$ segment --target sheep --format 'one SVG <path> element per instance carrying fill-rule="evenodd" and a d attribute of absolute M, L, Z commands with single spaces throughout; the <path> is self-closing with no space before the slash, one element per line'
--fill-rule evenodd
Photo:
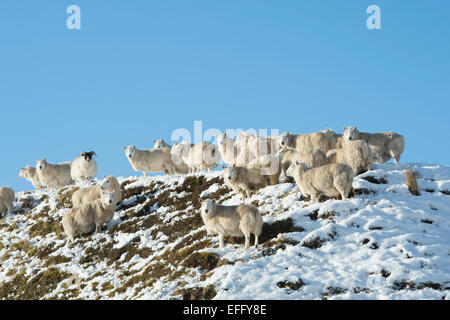
<path fill-rule="evenodd" d="M 225 132 L 224 134 L 216 136 L 217 146 L 218 144 L 218 149 L 224 163 L 228 165 L 244 165 L 248 163 L 248 158 L 247 141 L 242 140 L 244 136 L 240 135 L 235 139 L 230 138 Z"/>
<path fill-rule="evenodd" d="M 44 187 L 39 180 L 39 178 L 35 167 L 29 166 L 24 167 L 26 168 L 21 168 L 19 174 L 19 178 L 28 180 L 36 189 L 41 190 L 44 188 Z"/>
<path fill-rule="evenodd" d="M 9 187 L 0 187 L 0 214 L 5 214 L 11 212 L 11 211 L 13 207 L 13 202 L 15 198 L 15 192 Z"/>
<path fill-rule="evenodd" d="M 241 194 L 243 202 L 246 198 L 251 196 L 251 190 L 262 188 L 271 185 L 271 181 L 270 176 L 266 176 L 262 175 L 260 169 L 249 169 L 245 167 L 233 166 L 225 167 L 223 172 L 225 184 L 229 186 L 236 194 Z"/>
<path fill-rule="evenodd" d="M 71 162 L 67 162 L 56 164 L 52 164 L 48 163 L 46 157 L 42 160 L 36 160 L 36 171 L 38 175 L 39 180 L 42 186 L 49 188 L 57 189 L 74 183 L 71 176 Z"/>
<path fill-rule="evenodd" d="M 293 162 L 298 161 L 305 163 L 309 168 L 316 168 L 328 164 L 328 162 L 325 153 L 316 148 L 306 149 L 299 151 L 285 148 L 281 150 L 275 155 L 270 155 L 261 157 L 247 165 L 247 168 L 253 168 L 267 169 L 262 174 L 272 175 L 272 184 L 276 184 L 280 181 L 287 182 L 290 180 L 286 175 L 286 171 Z"/>
<path fill-rule="evenodd" d="M 338 134 L 333 130 L 328 128 L 324 130 L 321 130 L 322 133 L 326 133 L 331 135 L 335 140 L 336 142 L 336 147 L 334 148 L 338 149 L 342 148 L 344 142 L 344 138 L 343 134 Z"/>
<path fill-rule="evenodd" d="M 204 142 L 197 144 L 191 144 L 185 141 L 181 141 L 183 142 L 176 143 L 172 148 L 171 152 L 182 159 L 184 163 L 188 166 L 190 173 L 207 170 L 211 172 L 218 165 L 219 161 L 219 155 L 217 151 L 217 146 L 208 142 Z"/>
<path fill-rule="evenodd" d="M 336 148 L 336 140 L 332 135 L 327 133 L 319 132 L 308 134 L 300 134 L 294 135 L 289 132 L 286 132 L 281 135 L 280 142 L 281 149 L 288 148 L 300 151 L 304 149 L 317 148 L 325 153 L 329 150 Z"/>
<path fill-rule="evenodd" d="M 329 163 L 344 163 L 350 166 L 354 170 L 355 174 L 359 174 L 369 170 L 370 172 L 373 160 L 370 148 L 365 141 L 361 140 L 354 140 L 352 141 L 346 141 L 343 145 L 341 149 L 333 149 L 328 151 L 327 156 Z"/>
<path fill-rule="evenodd" d="M 219 247 L 224 248 L 224 236 L 245 237 L 245 249 L 249 248 L 250 244 L 250 236 L 253 232 L 255 236 L 254 246 L 257 247 L 259 238 L 262 231 L 263 221 L 261 214 L 257 208 L 253 206 L 244 204 L 232 206 L 219 205 L 214 201 L 207 199 L 202 203 L 201 210 L 201 216 L 207 230 L 207 233 L 211 235 L 219 234 Z"/>
<path fill-rule="evenodd" d="M 154 144 L 154 149 L 159 149 L 167 147 L 170 148 L 172 147 L 167 143 L 166 143 L 164 139 L 159 139 L 161 140 L 153 140 Z"/>
<path fill-rule="evenodd" d="M 164 171 L 173 174 L 175 166 L 172 161 L 169 148 L 153 149 L 142 149 L 144 150 L 137 149 L 135 145 L 131 146 L 123 147 L 125 151 L 126 156 L 133 169 L 137 171 L 143 172 L 144 176 L 147 176 L 147 172 L 160 172 Z"/>
<path fill-rule="evenodd" d="M 87 181 L 91 180 L 97 176 L 98 168 L 97 163 L 93 156 L 97 156 L 95 152 L 91 151 L 92 152 L 82 152 L 79 157 L 73 160 L 71 168 L 71 178 L 75 181 Z"/>
<path fill-rule="evenodd" d="M 309 168 L 303 163 L 297 161 L 291 165 L 285 173 L 289 176 L 293 177 L 300 191 L 305 197 L 310 195 L 312 203 L 318 203 L 322 194 L 328 197 L 335 197 L 341 195 L 343 201 L 347 198 L 351 190 L 354 177 L 354 171 L 350 166 L 340 163 L 327 165 L 313 169 Z"/>
<path fill-rule="evenodd" d="M 262 136 L 255 134 L 251 134 L 246 132 L 242 132 L 241 134 L 237 136 L 235 142 L 238 149 L 241 150 L 240 155 L 240 164 L 247 164 L 262 156 L 278 153 L 280 146 L 281 136 Z"/>
<path fill-rule="evenodd" d="M 92 202 L 100 198 L 101 198 L 102 194 L 106 192 L 114 192 L 114 197 L 117 205 L 122 201 L 122 191 L 120 186 L 116 178 L 112 176 L 106 176 L 100 185 L 94 186 L 87 188 L 80 189 L 73 193 L 72 198 L 72 203 L 74 207 L 80 206 L 87 203 Z"/>
<path fill-rule="evenodd" d="M 98 233 L 103 223 L 108 223 L 113 218 L 116 208 L 116 201 L 114 197 L 114 192 L 108 192 L 102 194 L 101 198 L 95 201 L 84 204 L 80 206 L 74 207 L 64 214 L 62 221 L 63 228 L 67 238 L 66 246 L 74 242 L 74 237 L 80 234 L 88 233 L 94 230 Z"/>
<path fill-rule="evenodd" d="M 174 169 L 174 173 L 177 174 L 186 174 L 190 171 L 188 167 L 180 157 L 172 152 L 172 146 L 167 143 L 166 143 L 164 139 L 159 139 L 161 140 L 154 140 L 154 149 L 158 149 L 169 148 L 172 161 L 175 167 Z"/>
<path fill-rule="evenodd" d="M 344 129 L 344 136 L 346 140 L 364 140 L 369 146 L 371 150 L 374 162 L 379 163 L 383 163 L 387 161 L 393 157 L 395 164 L 398 164 L 401 156 L 404 150 L 405 140 L 403 136 L 399 134 L 393 132 L 373 133 L 359 132 L 356 126 L 350 126 Z"/>

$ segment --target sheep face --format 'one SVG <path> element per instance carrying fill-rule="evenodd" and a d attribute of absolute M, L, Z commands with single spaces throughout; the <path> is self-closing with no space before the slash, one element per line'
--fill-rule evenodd
<path fill-rule="evenodd" d="M 230 166 L 224 169 L 224 174 L 227 179 L 228 177 L 228 180 L 233 181 L 236 179 L 237 175 L 237 170 L 235 166 Z"/>
<path fill-rule="evenodd" d="M 115 202 L 114 192 L 107 192 L 103 194 L 101 199 L 102 203 L 104 206 L 108 206 L 114 204 Z"/>
<path fill-rule="evenodd" d="M 302 163 L 301 162 L 297 160 L 298 161 L 293 162 L 286 171 L 286 176 L 290 177 L 294 177 L 295 172 L 298 170 L 303 171 L 307 169 L 307 168 L 306 164 Z"/>
<path fill-rule="evenodd" d="M 100 186 L 101 190 L 112 190 L 112 184 L 111 179 L 107 178 L 106 177 Z"/>
<path fill-rule="evenodd" d="M 286 132 L 282 134 L 280 138 L 280 145 L 282 148 L 288 145 L 289 139 L 291 135 L 290 132 Z"/>
<path fill-rule="evenodd" d="M 128 146 L 123 148 L 125 151 L 125 155 L 126 153 L 127 158 L 133 158 L 136 152 L 136 146 Z"/>
<path fill-rule="evenodd" d="M 162 139 L 154 141 L 154 148 L 156 149 L 160 149 L 165 147 L 165 143 L 164 139 Z"/>
<path fill-rule="evenodd" d="M 211 215 L 212 213 L 213 204 L 216 203 L 210 199 L 206 199 L 202 204 L 201 209 L 201 214 L 205 216 Z"/>
<path fill-rule="evenodd" d="M 27 177 L 26 176 L 25 168 L 21 168 L 19 174 L 19 176 L 18 177 L 22 179 Z"/>
<path fill-rule="evenodd" d="M 42 159 L 44 160 L 37 160 L 36 163 L 36 169 L 40 170 L 44 170 L 46 166 L 47 162 L 46 163 L 46 159 Z"/>
<path fill-rule="evenodd" d="M 356 126 L 350 126 L 346 128 L 344 128 L 344 139 L 351 141 L 354 140 L 358 139 L 358 135 L 359 133 Z"/>
<path fill-rule="evenodd" d="M 89 152 L 83 152 L 79 155 L 84 158 L 85 161 L 89 163 L 93 160 L 93 159 L 94 154 L 96 157 L 96 153 L 93 151 Z"/>

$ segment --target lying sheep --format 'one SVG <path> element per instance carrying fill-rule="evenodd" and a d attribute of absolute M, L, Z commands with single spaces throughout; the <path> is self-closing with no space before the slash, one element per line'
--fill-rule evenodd
<path fill-rule="evenodd" d="M 354 170 L 355 174 L 359 174 L 363 172 L 371 170 L 371 166 L 373 162 L 372 155 L 369 147 L 365 141 L 361 140 L 356 140 L 352 141 L 348 141 L 344 143 L 341 149 L 337 149 L 329 150 L 327 154 L 327 158 L 330 163 L 344 163 L 350 166 Z"/>
<path fill-rule="evenodd" d="M 81 234 L 89 233 L 95 229 L 96 234 L 100 229 L 102 224 L 107 223 L 113 218 L 116 208 L 116 201 L 114 197 L 114 192 L 103 193 L 100 199 L 73 208 L 65 214 L 62 219 L 63 228 L 65 233 L 68 238 L 66 244 L 67 245 L 74 242 L 74 237 Z"/>
<path fill-rule="evenodd" d="M 42 186 L 49 188 L 53 188 L 57 189 L 74 183 L 71 176 L 71 163 L 69 162 L 62 163 L 56 164 L 52 164 L 48 163 L 46 157 L 42 160 L 36 160 L 36 171 L 38 175 L 39 180 Z"/>
<path fill-rule="evenodd" d="M 102 194 L 106 192 L 113 192 L 116 204 L 120 203 L 122 200 L 122 191 L 118 181 L 115 177 L 111 176 L 106 176 L 100 185 L 95 186 L 87 188 L 80 189 L 73 193 L 72 198 L 72 203 L 74 207 L 80 206 L 87 203 L 92 202 L 100 198 L 101 198 Z"/>
<path fill-rule="evenodd" d="M 96 160 L 92 157 L 97 155 L 94 151 L 89 152 L 82 152 L 79 157 L 78 157 L 72 162 L 71 169 L 71 178 L 75 181 L 87 181 L 91 180 L 97 176 L 98 168 Z"/>
<path fill-rule="evenodd" d="M 399 134 L 393 132 L 373 133 L 359 132 L 356 126 L 350 126 L 344 129 L 344 136 L 346 140 L 364 140 L 369 146 L 371 150 L 374 162 L 379 163 L 383 163 L 387 161 L 393 157 L 395 164 L 398 164 L 401 156 L 404 150 L 405 140 L 403 136 Z"/>
<path fill-rule="evenodd" d="M 174 173 L 177 174 L 186 174 L 189 172 L 189 168 L 179 156 L 172 152 L 172 146 L 165 142 L 163 138 L 159 140 L 154 140 L 154 149 L 158 149 L 169 148 L 172 161 L 174 165 Z"/>
<path fill-rule="evenodd" d="M 353 169 L 348 165 L 340 163 L 327 165 L 313 169 L 308 168 L 305 164 L 297 161 L 291 165 L 286 172 L 287 176 L 293 177 L 301 192 L 305 196 L 311 196 L 311 201 L 315 203 L 319 202 L 320 196 L 324 195 L 328 197 L 335 197 L 341 195 L 343 201 L 347 198 L 352 188 L 354 173 Z"/>
<path fill-rule="evenodd" d="M 289 132 L 286 132 L 281 135 L 280 141 L 280 145 L 282 149 L 287 148 L 293 149 L 299 151 L 306 149 L 317 148 L 325 153 L 329 150 L 336 148 L 336 141 L 333 135 L 326 133 L 322 132 L 318 132 L 309 134 L 300 134 L 294 135 Z"/>
<path fill-rule="evenodd" d="M 126 156 L 129 162 L 135 171 L 143 172 L 144 176 L 146 176 L 148 172 L 160 172 L 164 171 L 173 174 L 175 169 L 175 167 L 171 159 L 170 152 L 170 148 L 152 149 L 148 149 L 140 150 L 135 147 L 137 146 L 128 146 L 123 148 L 125 151 Z"/>
<path fill-rule="evenodd" d="M 224 248 L 224 236 L 245 237 L 245 248 L 248 248 L 250 244 L 250 236 L 253 232 L 255 236 L 255 241 L 254 246 L 257 247 L 259 237 L 262 231 L 263 221 L 261 214 L 256 207 L 249 205 L 226 206 L 217 204 L 215 201 L 208 199 L 202 203 L 201 212 L 201 216 L 207 230 L 207 233 L 211 235 L 219 234 L 219 244 L 220 248 Z"/>
<path fill-rule="evenodd" d="M 231 166 L 224 169 L 223 175 L 225 183 L 237 194 L 241 194 L 243 202 L 245 198 L 251 196 L 251 190 L 253 190 L 265 187 L 271 184 L 270 177 L 262 175 L 260 169 L 249 169 L 245 167 Z"/>
<path fill-rule="evenodd" d="M 11 212 L 11 211 L 13 207 L 13 202 L 15 198 L 15 194 L 13 190 L 9 187 L 0 187 L 0 214 L 5 214 Z"/>
<path fill-rule="evenodd" d="M 26 167 L 21 169 L 19 173 L 19 178 L 28 180 L 36 189 L 41 190 L 44 188 L 44 187 L 39 180 L 39 178 L 35 167 L 29 166 Z"/>
<path fill-rule="evenodd" d="M 199 171 L 203 171 L 207 170 L 211 172 L 218 165 L 219 161 L 219 155 L 217 151 L 217 146 L 208 142 L 204 142 L 197 144 L 191 144 L 185 141 L 183 141 L 174 145 L 171 152 L 182 159 L 189 169 L 189 173 L 194 173 Z"/>

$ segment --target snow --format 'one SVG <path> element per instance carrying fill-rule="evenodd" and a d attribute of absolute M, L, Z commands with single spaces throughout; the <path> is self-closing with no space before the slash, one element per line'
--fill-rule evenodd
<path fill-rule="evenodd" d="M 161 232 L 151 235 L 153 227 L 132 233 L 118 232 L 114 234 L 103 233 L 85 237 L 86 244 L 69 247 L 63 246 L 65 239 L 58 239 L 55 234 L 31 238 L 24 226 L 31 226 L 28 213 L 12 213 L 2 218 L 1 223 L 11 227 L 0 227 L 0 285 L 13 279 L 7 272 L 25 267 L 27 274 L 32 274 L 40 265 L 39 259 L 30 259 L 20 250 L 10 251 L 11 245 L 28 238 L 31 245 L 43 247 L 53 244 L 59 248 L 51 254 L 73 258 L 72 262 L 55 265 L 87 285 L 80 292 L 79 299 L 126 299 L 172 299 L 181 281 L 187 287 L 214 285 L 217 293 L 215 299 L 341 299 L 450 299 L 450 196 L 444 193 L 450 190 L 450 166 L 416 163 L 398 165 L 390 164 L 374 165 L 373 170 L 356 177 L 352 187 L 374 191 L 368 194 L 358 195 L 345 201 L 331 199 L 316 205 L 300 200 L 301 194 L 295 185 L 287 183 L 265 188 L 254 194 L 248 203 L 257 203 L 265 222 L 269 223 L 290 218 L 305 231 L 280 234 L 277 239 L 291 239 L 299 244 L 287 244 L 270 255 L 264 254 L 264 245 L 246 250 L 240 245 L 228 244 L 222 249 L 218 249 L 218 237 L 212 237 L 212 247 L 202 250 L 215 253 L 230 263 L 215 268 L 205 280 L 200 281 L 201 270 L 195 270 L 174 281 L 158 279 L 149 287 L 139 283 L 112 297 L 93 288 L 92 283 L 97 282 L 99 286 L 109 281 L 114 287 L 121 285 L 119 279 L 125 271 L 141 271 L 158 261 L 154 259 L 166 250 L 180 243 L 181 239 L 168 244 L 169 236 Z M 124 263 L 126 253 L 119 257 L 120 268 L 110 267 L 103 261 L 88 265 L 79 264 L 86 248 L 100 242 L 111 243 L 115 249 L 123 248 L 136 237 L 140 237 L 139 248 L 150 248 L 153 252 L 147 259 L 136 255 Z M 19 200 L 32 196 L 37 202 L 45 194 L 49 200 L 40 202 L 33 210 L 38 213 L 45 207 L 50 207 L 52 217 L 59 221 L 68 209 L 57 207 L 57 193 L 35 191 L 18 193 L 15 205 L 20 208 Z M 182 175 L 167 176 L 119 178 L 119 182 L 132 181 L 126 188 L 148 186 L 155 181 L 161 182 L 166 189 L 173 190 L 185 180 Z M 404 179 L 404 169 L 412 169 L 418 172 L 418 182 L 421 196 L 410 195 Z M 156 213 L 162 221 L 174 223 L 181 212 L 169 208 L 156 206 Z M 279 283 L 286 281 L 294 283 L 301 280 L 304 284 L 297 290 L 279 287 Z M 199 195 L 204 198 L 218 191 L 223 186 L 215 183 Z M 119 211 L 108 225 L 108 230 L 121 222 L 123 212 Z M 238 204 L 241 197 L 230 193 L 223 204 Z M 54 292 L 44 298 L 60 297 L 63 287 L 61 282 Z M 378 184 L 367 181 L 367 177 L 384 178 L 388 183 Z M 303 245 L 320 238 L 321 246 L 315 249 Z M 440 289 L 417 287 L 424 283 L 440 284 Z M 416 288 L 398 288 L 402 282 L 413 282 Z M 219 172 L 196 174 L 205 175 L 208 180 L 220 176 Z M 130 206 L 137 201 L 137 197 L 123 201 Z M 174 192 L 173 197 L 182 198 L 187 194 Z M 189 206 L 186 211 L 195 214 L 194 206 Z M 192 231 L 189 235 L 193 235 L 204 227 Z M 313 212 L 317 212 L 317 219 L 312 219 Z"/>

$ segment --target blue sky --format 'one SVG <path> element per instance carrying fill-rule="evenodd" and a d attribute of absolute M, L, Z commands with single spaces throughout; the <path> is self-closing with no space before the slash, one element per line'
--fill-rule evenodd
<path fill-rule="evenodd" d="M 1 0 L 0 5 L 0 84 L 1 132 L 0 185 L 10 185 L 17 191 L 31 189 L 31 184 L 17 177 L 20 167 L 34 164 L 36 158 L 47 157 L 49 162 L 72 161 L 80 152 L 94 150 L 98 153 L 99 175 L 128 176 L 134 174 L 123 153 L 122 146 L 134 144 L 142 148 L 152 146 L 155 138 L 169 139 L 173 130 L 179 128 L 193 129 L 193 120 L 202 120 L 204 128 L 244 128 L 289 130 L 296 133 L 308 133 L 331 127 L 340 132 L 345 125 L 357 125 L 363 132 L 397 131 L 405 136 L 407 145 L 401 162 L 423 162 L 449 164 L 450 32 L 450 2 L 446 0 L 423 1 L 299 0 L 266 1 L 256 0 L 239 1 L 209 0 L 88 1 L 84 0 L 58 1 Z M 372 4 L 380 5 L 382 30 L 368 30 L 366 8 Z M 81 7 L 81 30 L 68 30 L 66 9 L 71 3 Z"/>

